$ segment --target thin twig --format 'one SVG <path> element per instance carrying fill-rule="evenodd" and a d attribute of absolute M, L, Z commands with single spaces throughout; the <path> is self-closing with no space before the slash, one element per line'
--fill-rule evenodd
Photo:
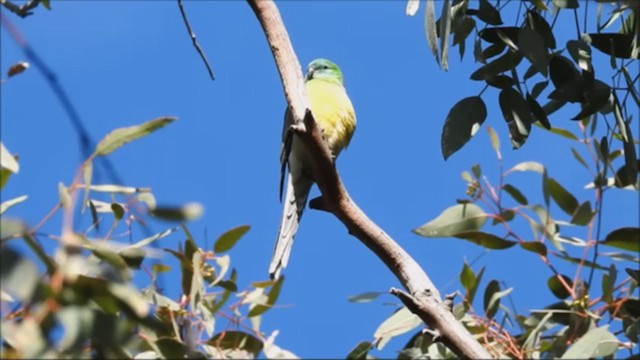
<path fill-rule="evenodd" d="M 197 41 L 195 34 L 192 30 L 185 11 L 183 5 L 182 0 L 177 0 L 180 11 L 186 27 L 188 33 L 192 40 L 193 45 L 196 49 L 203 61 L 212 80 L 215 80 L 214 73 L 202 49 Z"/>

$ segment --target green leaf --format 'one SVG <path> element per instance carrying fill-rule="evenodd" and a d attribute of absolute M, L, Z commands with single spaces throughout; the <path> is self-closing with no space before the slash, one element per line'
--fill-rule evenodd
<path fill-rule="evenodd" d="M 553 0 L 553 3 L 556 7 L 561 8 L 571 9 L 575 9 L 579 7 L 578 0 Z"/>
<path fill-rule="evenodd" d="M 591 49 L 587 43 L 584 40 L 581 39 L 577 40 L 569 40 L 567 43 L 567 49 L 572 58 L 579 68 L 585 71 L 592 72 L 591 57 Z"/>
<path fill-rule="evenodd" d="M 486 107 L 482 99 L 477 96 L 463 99 L 454 105 L 449 112 L 444 124 L 441 139 L 441 143 L 442 153 L 445 160 L 467 143 L 476 132 L 485 120 L 487 115 Z"/>
<path fill-rule="evenodd" d="M 148 303 L 142 296 L 140 292 L 131 286 L 119 283 L 111 282 L 107 286 L 109 292 L 127 306 L 129 310 L 139 318 L 145 318 L 149 313 L 150 308 Z"/>
<path fill-rule="evenodd" d="M 475 275 L 473 271 L 469 265 L 465 261 L 463 265 L 463 268 L 460 274 L 460 282 L 467 291 L 474 285 L 475 281 Z"/>
<path fill-rule="evenodd" d="M 154 274 L 158 274 L 170 271 L 172 269 L 171 266 L 165 265 L 166 264 L 155 263 L 157 264 L 153 264 L 152 267 L 151 267 Z"/>
<path fill-rule="evenodd" d="M 124 279 L 129 280 L 131 279 L 131 275 L 128 269 L 128 265 L 127 264 L 121 255 L 105 247 L 100 247 L 91 245 L 87 245 L 87 246 L 97 258 L 112 266 L 119 272 Z"/>
<path fill-rule="evenodd" d="M 51 10 L 50 0 L 42 0 L 41 2 L 44 8 L 45 7 L 47 10 Z"/>
<path fill-rule="evenodd" d="M 486 221 L 487 215 L 481 208 L 474 204 L 468 203 L 464 204 L 457 204 L 445 210 L 437 217 L 433 220 L 413 230 L 417 234 L 426 237 L 446 237 L 453 236 L 461 232 L 480 229 Z"/>
<path fill-rule="evenodd" d="M 350 296 L 349 295 L 348 300 L 349 302 L 358 303 L 365 303 L 370 302 L 374 300 L 380 296 L 381 295 L 386 293 L 383 292 L 367 292 L 359 294 Z"/>
<path fill-rule="evenodd" d="M 550 26 L 546 21 L 543 16 L 539 13 L 535 11 L 529 10 L 527 13 L 527 25 L 543 37 L 545 47 L 549 49 L 556 49 L 556 41 L 552 30 Z M 545 4 L 541 1 L 540 1 L 543 5 Z"/>
<path fill-rule="evenodd" d="M 527 205 L 528 201 L 526 197 L 521 193 L 519 189 L 518 189 L 512 185 L 507 183 L 502 186 L 502 190 L 506 191 L 512 198 L 520 204 L 523 205 Z"/>
<path fill-rule="evenodd" d="M 204 213 L 204 209 L 202 205 L 196 202 L 191 202 L 179 207 L 167 207 L 169 206 L 161 207 L 159 206 L 155 208 L 150 210 L 150 214 L 156 217 L 164 220 L 181 222 L 186 221 L 194 221 L 201 217 Z"/>
<path fill-rule="evenodd" d="M 625 268 L 625 272 L 632 278 L 633 278 L 636 283 L 640 283 L 640 270 L 637 270 L 629 268 Z"/>
<path fill-rule="evenodd" d="M 11 207 L 15 205 L 25 201 L 28 197 L 27 195 L 23 195 L 23 196 L 18 197 L 5 201 L 0 204 L 0 215 L 1 215 L 7 210 Z"/>
<path fill-rule="evenodd" d="M 140 125 L 116 129 L 103 138 L 98 144 L 95 151 L 95 155 L 100 156 L 105 156 L 111 153 L 127 143 L 147 135 L 163 127 L 177 119 L 173 117 L 162 117 L 144 123 Z"/>
<path fill-rule="evenodd" d="M 477 81 L 485 81 L 494 77 L 499 74 L 512 69 L 516 67 L 521 61 L 523 57 L 519 52 L 507 51 L 504 55 L 481 67 L 471 74 L 470 79 Z"/>
<path fill-rule="evenodd" d="M 483 302 L 485 315 L 486 319 L 492 319 L 497 311 L 499 306 L 499 298 L 494 300 L 494 295 L 500 291 L 500 283 L 496 280 L 491 280 L 487 285 L 485 289 Z"/>
<path fill-rule="evenodd" d="M 507 171 L 507 173 L 510 173 L 514 171 L 531 171 L 536 172 L 540 174 L 542 174 L 546 171 L 544 166 L 541 164 L 537 162 L 531 161 L 526 161 L 518 164 L 514 166 L 514 167 Z"/>
<path fill-rule="evenodd" d="M 481 30 L 478 34 L 482 39 L 488 42 L 493 44 L 498 43 L 516 43 L 518 38 L 518 34 L 521 28 L 517 27 L 489 27 Z"/>
<path fill-rule="evenodd" d="M 526 242 L 520 243 L 520 246 L 524 249 L 538 254 L 542 256 L 547 256 L 547 248 L 545 244 L 541 242 L 533 241 L 529 241 L 531 242 Z"/>
<path fill-rule="evenodd" d="M 480 179 L 481 175 L 482 175 L 481 168 L 479 164 L 474 164 L 471 169 L 476 179 Z"/>
<path fill-rule="evenodd" d="M 371 342 L 367 341 L 362 341 L 356 345 L 349 353 L 346 358 L 348 360 L 363 360 L 367 359 L 368 352 L 373 348 L 373 344 Z"/>
<path fill-rule="evenodd" d="M 492 249 L 499 250 L 510 248 L 516 244 L 516 242 L 510 241 L 499 237 L 492 234 L 486 233 L 479 231 L 465 231 L 453 235 L 458 238 L 464 239 L 488 249 Z"/>
<path fill-rule="evenodd" d="M 518 45 L 523 56 L 529 60 L 536 70 L 546 77 L 548 76 L 548 64 L 549 60 L 547 50 L 544 39 L 537 31 L 528 27 L 524 27 L 520 29 L 518 37 Z"/>
<path fill-rule="evenodd" d="M 531 98 L 532 96 L 535 100 L 544 90 L 548 85 L 549 81 L 547 80 L 536 83 L 531 90 Z"/>
<path fill-rule="evenodd" d="M 124 207 L 123 206 L 115 202 L 111 204 L 111 209 L 114 215 L 115 219 L 119 221 L 120 220 L 123 218 L 125 211 Z"/>
<path fill-rule="evenodd" d="M 563 211 L 569 215 L 573 215 L 576 211 L 579 205 L 579 204 L 575 197 L 570 193 L 559 183 L 555 179 L 551 178 L 547 178 L 545 184 L 549 193 L 553 199 Z"/>
<path fill-rule="evenodd" d="M 501 160 L 500 143 L 499 138 L 495 131 L 492 127 L 488 126 L 486 128 L 490 138 L 490 140 L 492 147 L 496 153 L 498 159 Z"/>
<path fill-rule="evenodd" d="M 185 344 L 174 338 L 163 337 L 157 340 L 155 344 L 160 352 L 164 357 L 166 359 L 177 359 L 186 358 L 189 350 Z"/>
<path fill-rule="evenodd" d="M 605 240 L 600 242 L 601 244 L 618 248 L 631 251 L 636 253 L 640 252 L 640 228 L 636 227 L 624 227 L 615 230 L 611 232 L 606 236 Z"/>
<path fill-rule="evenodd" d="M 608 273 L 603 274 L 602 283 L 602 298 L 607 304 L 611 304 L 613 300 L 613 294 L 617 276 L 617 271 L 613 262 L 610 266 Z"/>
<path fill-rule="evenodd" d="M 254 356 L 254 358 L 257 357 L 260 352 L 263 348 L 263 342 L 251 334 L 239 331 L 225 331 L 217 334 L 205 342 L 206 344 L 224 350 L 242 350 L 246 351 Z"/>
<path fill-rule="evenodd" d="M 284 281 L 284 276 L 280 276 L 276 282 L 275 282 L 267 295 L 267 300 L 265 304 L 259 304 L 252 308 L 249 312 L 247 316 L 251 317 L 260 315 L 270 309 L 274 305 L 278 298 Z"/>
<path fill-rule="evenodd" d="M 493 77 L 491 77 L 486 79 L 487 84 L 496 88 L 502 89 L 511 88 L 514 84 L 515 86 L 515 81 L 510 77 L 505 75 L 497 75 Z"/>
<path fill-rule="evenodd" d="M 149 188 L 143 188 L 131 187 L 109 184 L 102 185 L 90 185 L 89 188 L 92 191 L 108 193 L 117 194 L 126 194 L 143 193 L 151 191 Z"/>
<path fill-rule="evenodd" d="M 579 138 L 573 134 L 573 133 L 568 130 L 561 128 L 554 127 L 549 130 L 553 133 L 564 137 L 568 139 L 573 140 L 579 141 Z"/>
<path fill-rule="evenodd" d="M 391 338 L 408 332 L 423 324 L 422 320 L 416 315 L 410 312 L 406 307 L 402 307 L 383 322 L 376 330 L 373 337 L 376 339 L 375 344 L 378 350 L 381 350 L 389 339 Z"/>
<path fill-rule="evenodd" d="M 479 0 L 479 7 L 477 15 L 478 18 L 488 24 L 493 25 L 502 25 L 503 23 L 501 18 L 500 13 L 488 0 Z"/>
<path fill-rule="evenodd" d="M 589 168 L 589 167 L 586 162 L 578 152 L 578 151 L 571 147 L 572 155 L 573 153 L 574 158 L 588 170 Z"/>
<path fill-rule="evenodd" d="M 231 249 L 237 242 L 241 237 L 249 231 L 250 227 L 249 225 L 243 225 L 229 230 L 222 234 L 216 241 L 214 245 L 214 253 L 220 253 L 225 252 Z"/>
<path fill-rule="evenodd" d="M 440 39 L 440 64 L 444 70 L 448 70 L 448 64 L 449 38 L 451 27 L 451 0 L 444 0 L 442 7 L 442 11 L 440 21 L 440 27 L 439 31 Z"/>
<path fill-rule="evenodd" d="M 564 275 L 554 275 L 549 277 L 547 281 L 547 285 L 553 294 L 555 296 L 559 299 L 565 299 L 571 295 L 569 291 L 562 283 L 558 278 L 558 276 L 561 276 L 568 286 L 571 287 L 573 286 L 572 280 L 568 276 Z"/>
<path fill-rule="evenodd" d="M 577 225 L 583 226 L 588 225 L 591 220 L 595 215 L 596 213 L 592 210 L 591 205 L 589 201 L 585 201 L 579 206 L 573 215 L 570 222 Z"/>
<path fill-rule="evenodd" d="M 512 88 L 501 90 L 499 97 L 499 102 L 502 113 L 509 126 L 511 141 L 514 149 L 521 147 L 523 145 L 531 130 L 532 119 L 530 110 L 527 103 L 520 93 Z"/>
<path fill-rule="evenodd" d="M 602 326 L 602 327 L 591 329 L 573 344 L 562 356 L 561 359 L 575 359 L 602 358 L 614 354 L 618 347 L 618 340 L 615 335 L 608 331 L 608 325 Z"/>

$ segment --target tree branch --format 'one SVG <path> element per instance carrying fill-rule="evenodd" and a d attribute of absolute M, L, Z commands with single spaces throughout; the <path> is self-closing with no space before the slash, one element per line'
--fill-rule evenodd
<path fill-rule="evenodd" d="M 277 66 L 282 82 L 286 99 L 297 125 L 305 124 L 297 133 L 307 147 L 313 158 L 313 176 L 323 196 L 322 209 L 330 212 L 340 219 L 350 232 L 375 253 L 396 276 L 409 293 L 395 290 L 391 292 L 399 297 L 408 308 L 439 333 L 443 340 L 456 355 L 462 358 L 491 358 L 490 354 L 485 350 L 454 316 L 427 275 L 413 258 L 378 226 L 370 220 L 352 200 L 343 185 L 337 172 L 330 152 L 311 114 L 303 82 L 301 67 L 275 4 L 269 0 L 247 0 L 262 26 Z"/>

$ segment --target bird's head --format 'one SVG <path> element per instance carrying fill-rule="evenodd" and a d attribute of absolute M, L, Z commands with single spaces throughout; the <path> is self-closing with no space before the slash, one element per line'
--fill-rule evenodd
<path fill-rule="evenodd" d="M 336 82 L 341 85 L 343 84 L 343 76 L 341 71 L 337 65 L 329 60 L 320 58 L 312 61 L 307 67 L 307 73 L 305 79 L 307 81 L 314 79 L 319 79 Z"/>

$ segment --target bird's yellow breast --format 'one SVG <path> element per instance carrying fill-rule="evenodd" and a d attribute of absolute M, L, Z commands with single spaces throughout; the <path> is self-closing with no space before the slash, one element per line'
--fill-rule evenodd
<path fill-rule="evenodd" d="M 337 156 L 349 143 L 356 126 L 356 118 L 354 109 L 344 87 L 336 83 L 319 79 L 312 79 L 306 83 L 306 89 L 311 105 L 311 110 L 316 121 L 322 130 L 326 141 L 334 156 Z"/>

